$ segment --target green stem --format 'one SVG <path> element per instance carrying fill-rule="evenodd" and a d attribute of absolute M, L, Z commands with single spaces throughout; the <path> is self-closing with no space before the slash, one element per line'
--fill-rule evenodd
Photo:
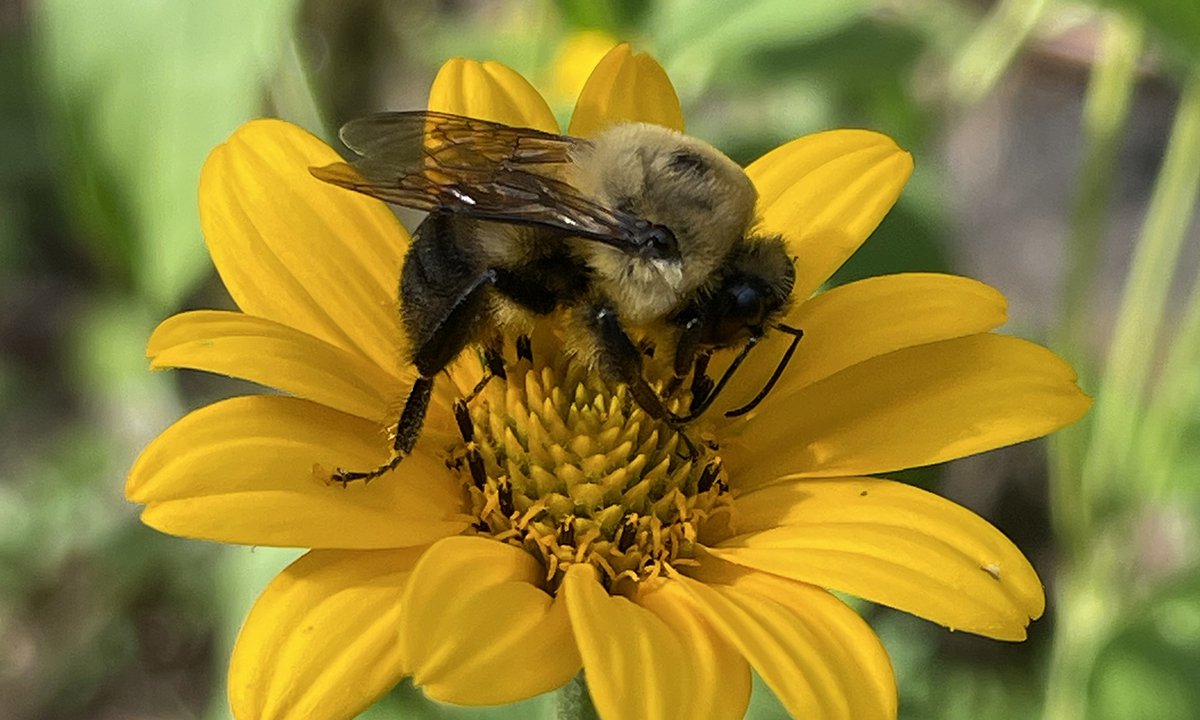
<path fill-rule="evenodd" d="M 961 51 L 949 72 L 949 90 L 952 98 L 962 104 L 971 105 L 986 97 L 1002 76 L 1037 25 L 1047 5 L 1047 0 L 1001 0 L 993 8 Z"/>
<path fill-rule="evenodd" d="M 1070 720 L 1088 717 L 1088 686 L 1098 651 L 1114 631 L 1114 626 L 1134 599 L 1117 571 L 1130 563 L 1127 541 L 1132 513 L 1149 495 L 1144 480 L 1152 466 L 1165 467 L 1173 458 L 1163 456 L 1163 443 L 1146 447 L 1156 456 L 1137 458 L 1138 440 L 1146 437 L 1147 406 L 1146 391 L 1157 358 L 1167 296 L 1200 188 L 1200 69 L 1196 70 L 1184 87 L 1164 158 L 1129 271 L 1092 418 L 1090 437 L 1071 437 L 1072 447 L 1055 446 L 1053 503 L 1067 552 L 1058 580 L 1055 644 L 1049 670 L 1044 718 Z M 1102 228 L 1102 205 L 1107 192 L 1104 179 L 1086 178 L 1076 208 L 1072 277 L 1068 283 L 1067 328 L 1063 337 L 1065 351 L 1080 358 L 1085 354 L 1083 322 L 1088 315 L 1088 283 L 1096 268 L 1095 243 Z M 1172 348 L 1157 398 L 1166 390 L 1175 395 L 1170 401 L 1160 400 L 1157 406 L 1163 418 L 1176 411 L 1172 403 L 1189 397 L 1167 383 L 1191 387 L 1193 400 L 1200 395 L 1200 384 L 1186 381 L 1200 350 L 1200 293 L 1198 289 L 1185 323 L 1184 343 Z M 1100 131 L 1111 134 L 1108 152 L 1114 153 L 1120 118 L 1098 118 Z M 1124 112 L 1129 104 L 1114 84 L 1108 99 Z M 1106 39 L 1110 51 L 1132 53 L 1112 46 L 1118 38 Z M 1133 65 L 1127 65 L 1125 82 L 1132 82 Z M 1138 459 L 1146 466 L 1136 472 Z M 1109 32 L 1123 32 L 1116 25 Z"/>
<path fill-rule="evenodd" d="M 1194 71 L 1184 87 L 1164 158 L 1125 287 L 1097 403 L 1093 416 L 1093 429 L 1081 478 L 1081 504 L 1085 511 L 1102 513 L 1132 492 L 1144 490 L 1131 481 L 1136 438 L 1143 415 L 1146 387 L 1156 362 L 1167 295 L 1200 188 L 1200 71 Z"/>
<path fill-rule="evenodd" d="M 279 117 L 286 119 L 319 135 L 330 141 L 336 137 L 336 133 L 330 132 L 321 112 L 320 104 L 314 94 L 311 84 L 310 72 L 305 59 L 295 38 L 290 36 L 281 46 L 277 72 L 270 90 L 272 102 Z"/>
<path fill-rule="evenodd" d="M 599 720 L 599 716 L 593 704 L 584 674 L 581 672 L 568 683 L 556 692 L 557 698 L 556 720 Z"/>
<path fill-rule="evenodd" d="M 1115 159 L 1137 77 L 1137 62 L 1141 54 L 1143 35 L 1140 26 L 1114 14 L 1108 17 L 1088 86 L 1083 113 L 1084 158 L 1077 178 L 1077 190 L 1072 209 L 1068 262 L 1064 284 L 1064 305 L 1056 347 L 1080 373 L 1082 387 L 1090 387 L 1093 371 L 1088 342 L 1095 281 L 1100 266 L 1100 251 L 1108 219 L 1108 208 L 1115 172 Z M 1051 440 L 1051 505 L 1057 532 L 1069 548 L 1076 549 L 1086 540 L 1086 529 L 1080 514 L 1081 503 L 1079 480 L 1087 436 L 1086 425 L 1082 424 L 1057 433 Z"/>
<path fill-rule="evenodd" d="M 1043 712 L 1043 720 L 1085 720 L 1089 715 L 1089 682 L 1095 660 L 1102 645 L 1110 635 L 1110 631 L 1119 614 L 1111 562 L 1126 548 L 1115 548 L 1100 537 L 1086 562 L 1071 564 L 1057 575 L 1055 626 L 1055 637 L 1048 670 L 1046 696 Z"/>
<path fill-rule="evenodd" d="M 1145 429 L 1138 446 L 1145 454 L 1153 453 L 1155 457 L 1143 457 L 1139 463 L 1149 469 L 1145 480 L 1148 494 L 1155 495 L 1168 494 L 1172 486 L 1189 479 L 1184 471 L 1188 464 L 1183 457 L 1189 452 L 1194 454 L 1195 450 L 1184 445 L 1185 432 L 1200 403 L 1200 349 L 1200 275 L 1193 282 L 1190 298 L 1163 367 L 1154 395 L 1146 411 Z"/>

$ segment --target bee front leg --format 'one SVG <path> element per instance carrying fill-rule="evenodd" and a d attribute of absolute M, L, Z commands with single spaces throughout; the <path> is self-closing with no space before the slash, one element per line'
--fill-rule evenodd
<path fill-rule="evenodd" d="M 600 371 L 607 380 L 624 383 L 639 406 L 654 419 L 665 422 L 674 429 L 687 447 L 689 457 L 693 459 L 699 456 L 697 448 L 684 431 L 681 417 L 674 414 L 666 407 L 661 398 L 644 378 L 642 354 L 623 329 L 615 310 L 606 306 L 599 306 L 589 312 L 591 325 L 600 349 L 599 358 Z"/>
<path fill-rule="evenodd" d="M 681 419 L 686 422 L 699 416 L 707 407 L 709 398 L 715 387 L 715 383 L 707 373 L 708 364 L 711 357 L 711 349 L 702 349 L 700 342 L 705 326 L 704 319 L 696 313 L 689 313 L 675 319 L 681 331 L 675 346 L 672 387 L 674 391 L 680 387 L 688 372 L 692 372 L 692 380 L 689 392 L 690 396 L 689 415 Z"/>

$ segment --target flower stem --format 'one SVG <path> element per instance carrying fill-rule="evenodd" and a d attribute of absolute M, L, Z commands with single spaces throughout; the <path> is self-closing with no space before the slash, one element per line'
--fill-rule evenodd
<path fill-rule="evenodd" d="M 556 720 L 599 720 L 599 716 L 593 704 L 584 674 L 582 671 L 568 683 L 557 691 L 557 701 Z"/>
<path fill-rule="evenodd" d="M 1077 189 L 1072 209 L 1068 264 L 1064 281 L 1064 303 L 1056 347 L 1080 372 L 1082 385 L 1089 388 L 1094 371 L 1088 340 L 1095 284 L 1115 172 L 1115 159 L 1137 77 L 1137 64 L 1143 45 L 1143 32 L 1139 25 L 1113 13 L 1108 17 L 1088 86 L 1083 115 L 1084 158 L 1078 174 Z M 1080 480 L 1088 427 L 1082 424 L 1065 429 L 1051 438 L 1051 506 L 1058 534 L 1070 548 L 1076 548 L 1087 539 L 1080 511 Z"/>

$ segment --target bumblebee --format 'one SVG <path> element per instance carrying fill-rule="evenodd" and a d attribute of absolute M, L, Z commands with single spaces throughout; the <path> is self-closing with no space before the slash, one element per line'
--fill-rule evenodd
<path fill-rule="evenodd" d="M 415 448 L 437 376 L 470 344 L 483 347 L 486 374 L 468 400 L 493 376 L 505 374 L 500 352 L 505 337 L 528 335 L 536 318 L 561 310 L 567 347 L 610 383 L 625 383 L 642 410 L 678 429 L 704 412 L 749 351 L 773 327 L 794 337 L 772 378 L 753 401 L 733 413 L 746 412 L 764 398 L 785 367 L 802 333 L 778 322 L 790 300 L 795 270 L 781 237 L 753 235 L 755 189 L 739 165 L 701 141 L 660 126 L 640 123 L 615 124 L 591 139 L 583 139 L 430 111 L 377 114 L 349 122 L 340 131 L 341 140 L 360 158 L 309 170 L 318 179 L 401 206 L 429 212 L 416 230 L 400 274 L 399 301 L 402 326 L 418 374 L 397 423 L 392 458 L 378 469 L 356 472 L 338 470 L 336 481 L 369 480 L 394 468 Z M 687 415 L 673 414 L 643 375 L 643 351 L 630 335 L 632 330 L 646 331 L 670 349 L 676 384 L 692 371 L 692 401 Z M 711 352 L 740 345 L 742 350 L 716 384 L 706 374 Z M 518 342 L 518 354 L 528 354 L 528 343 Z M 680 433 L 693 455 L 696 448 Z"/>

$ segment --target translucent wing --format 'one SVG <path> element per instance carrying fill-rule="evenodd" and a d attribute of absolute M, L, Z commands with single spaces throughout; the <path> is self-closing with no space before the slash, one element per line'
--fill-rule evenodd
<path fill-rule="evenodd" d="M 310 170 L 318 179 L 404 207 L 428 211 L 441 211 L 493 221 L 544 226 L 618 246 L 637 249 L 662 243 L 661 229 L 640 218 L 590 201 L 561 177 L 563 166 L 571 161 L 571 150 L 586 144 L 585 140 L 444 113 L 419 111 L 378 114 L 351 121 L 342 128 L 339 136 L 360 158 L 350 163 L 338 163 Z"/>

